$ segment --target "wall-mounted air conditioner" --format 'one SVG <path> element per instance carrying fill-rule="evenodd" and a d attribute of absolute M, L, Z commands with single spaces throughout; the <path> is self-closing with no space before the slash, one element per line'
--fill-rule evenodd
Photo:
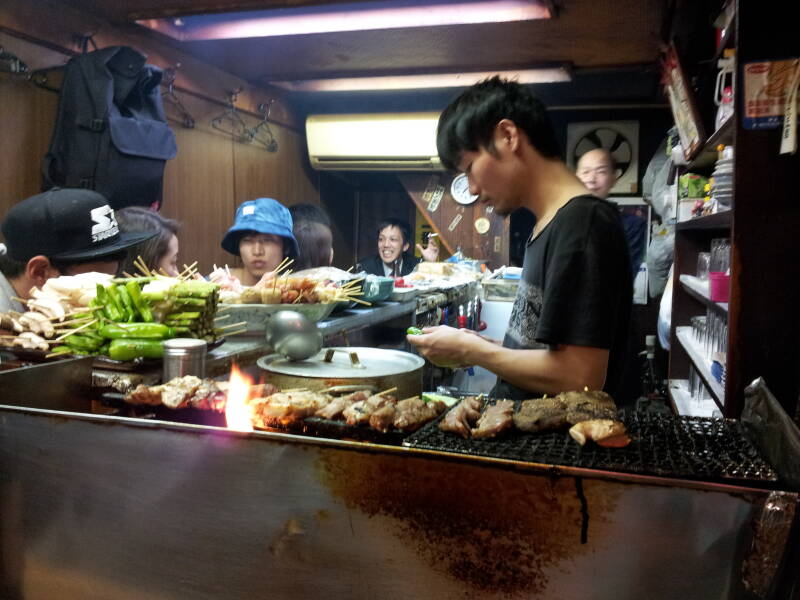
<path fill-rule="evenodd" d="M 428 171 L 443 170 L 438 155 L 436 145 L 436 130 L 439 112 L 423 113 L 361 114 L 312 115 L 307 118 L 306 129 L 309 157 L 312 167 L 319 170 L 394 171 Z"/>

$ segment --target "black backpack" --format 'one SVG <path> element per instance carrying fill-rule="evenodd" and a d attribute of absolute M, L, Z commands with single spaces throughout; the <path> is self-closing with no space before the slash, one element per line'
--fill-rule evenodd
<path fill-rule="evenodd" d="M 146 57 L 130 47 L 107 47 L 71 58 L 66 65 L 60 93 L 56 121 L 49 149 L 43 161 L 44 191 L 53 187 L 80 187 L 92 189 L 104 195 L 114 209 L 135 205 L 160 207 L 162 199 L 162 189 L 165 161 L 174 157 L 177 152 L 175 137 L 166 122 L 159 85 L 162 75 L 160 68 L 145 64 Z"/>

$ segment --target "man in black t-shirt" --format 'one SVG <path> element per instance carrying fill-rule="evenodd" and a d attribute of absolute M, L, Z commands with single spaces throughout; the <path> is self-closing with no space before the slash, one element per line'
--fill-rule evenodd
<path fill-rule="evenodd" d="M 627 246 L 618 214 L 612 204 L 587 194 L 584 186 L 561 160 L 558 145 L 543 106 L 524 86 L 495 77 L 470 87 L 445 109 L 440 118 L 437 137 L 439 155 L 447 169 L 466 173 L 471 191 L 503 217 L 524 206 L 538 218 L 526 248 L 522 278 L 502 347 L 467 330 L 442 327 L 425 328 L 422 335 L 407 337 L 427 359 L 442 366 L 479 365 L 499 375 L 493 395 L 500 397 L 523 398 L 585 388 L 603 389 L 615 396 L 620 386 L 630 319 L 632 285 Z"/>

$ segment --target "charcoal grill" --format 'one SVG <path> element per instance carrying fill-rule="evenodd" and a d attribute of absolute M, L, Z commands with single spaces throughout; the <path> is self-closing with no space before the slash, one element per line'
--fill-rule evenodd
<path fill-rule="evenodd" d="M 762 457 L 740 422 L 730 419 L 717 419 L 697 417 L 683 417 L 635 412 L 621 416 L 632 442 L 626 448 L 605 448 L 590 442 L 581 447 L 566 432 L 528 433 L 510 430 L 493 439 L 467 439 L 439 429 L 439 418 L 405 439 L 404 446 L 414 448 L 533 463 L 550 466 L 563 466 L 688 479 L 717 480 L 740 483 L 753 482 L 777 482 L 779 476 Z"/>

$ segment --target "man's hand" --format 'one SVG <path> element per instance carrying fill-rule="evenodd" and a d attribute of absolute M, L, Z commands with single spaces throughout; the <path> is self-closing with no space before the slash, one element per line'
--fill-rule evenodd
<path fill-rule="evenodd" d="M 421 244 L 416 244 L 416 248 L 420 253 L 424 261 L 429 262 L 437 262 L 439 254 L 439 248 L 434 239 L 429 237 L 427 243 L 427 245 L 424 249 Z"/>
<path fill-rule="evenodd" d="M 448 326 L 424 327 L 421 335 L 408 335 L 407 340 L 416 347 L 422 356 L 437 366 L 453 368 L 471 366 L 466 359 L 466 347 L 475 336 L 471 335 L 468 330 L 456 329 Z"/>

